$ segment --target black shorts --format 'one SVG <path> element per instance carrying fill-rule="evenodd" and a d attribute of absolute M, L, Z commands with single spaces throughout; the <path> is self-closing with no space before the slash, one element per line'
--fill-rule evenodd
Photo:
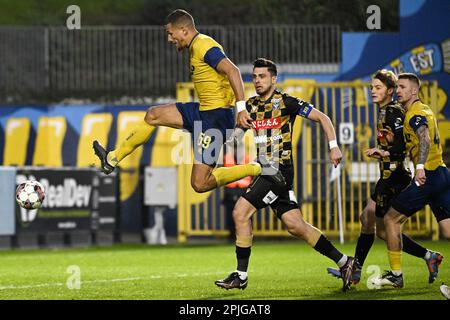
<path fill-rule="evenodd" d="M 394 171 L 388 179 L 384 179 L 380 178 L 375 186 L 375 190 L 371 197 L 376 203 L 376 211 L 375 213 L 376 217 L 383 218 L 386 213 L 390 207 L 395 197 L 411 183 L 411 177 L 408 171 Z"/>
<path fill-rule="evenodd" d="M 442 220 L 450 218 L 450 171 L 445 167 L 442 166 L 433 171 L 425 170 L 426 174 L 426 180 L 425 184 L 419 187 L 413 182 L 402 192 L 396 197 L 392 204 L 392 207 L 399 212 L 409 217 L 418 211 L 423 209 L 428 204 L 431 208 L 438 222 Z"/>
<path fill-rule="evenodd" d="M 181 114 L 183 121 L 183 128 L 191 133 L 195 160 L 215 168 L 222 146 L 232 133 L 235 125 L 234 109 L 230 108 L 219 108 L 211 110 L 200 111 L 200 104 L 195 102 L 188 103 L 176 103 L 176 107 Z"/>
<path fill-rule="evenodd" d="M 256 177 L 243 196 L 249 202 L 257 209 L 261 209 L 270 206 L 278 218 L 281 219 L 282 214 L 293 209 L 299 209 L 299 204 L 292 187 L 293 175 L 293 169 L 281 169 L 286 181 L 287 185 L 280 186 L 273 183 L 268 180 L 262 175 Z"/>

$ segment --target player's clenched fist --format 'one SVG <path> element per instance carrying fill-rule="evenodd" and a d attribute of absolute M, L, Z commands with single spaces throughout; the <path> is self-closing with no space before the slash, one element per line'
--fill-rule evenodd
<path fill-rule="evenodd" d="M 237 125 L 242 128 L 249 129 L 252 127 L 252 120 L 246 110 L 243 110 L 239 112 L 237 118 Z"/>
<path fill-rule="evenodd" d="M 335 168 L 336 166 L 341 162 L 342 158 L 342 154 L 339 148 L 340 147 L 335 147 L 331 149 L 329 153 L 330 159 Z"/>

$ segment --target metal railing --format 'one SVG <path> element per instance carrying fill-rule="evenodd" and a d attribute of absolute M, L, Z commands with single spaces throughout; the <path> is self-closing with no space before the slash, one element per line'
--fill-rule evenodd
<path fill-rule="evenodd" d="M 176 83 L 189 81 L 189 58 L 186 50 L 180 55 L 168 41 L 164 29 L 160 26 L 121 26 L 119 27 L 84 27 L 80 30 L 69 30 L 63 27 L 16 28 L 8 27 L 0 27 L 0 99 L 4 101 L 8 97 L 22 102 L 45 97 L 50 100 L 70 97 L 79 98 L 94 98 L 100 96 L 175 96 Z M 338 64 L 340 60 L 340 28 L 335 25 L 255 25 L 253 26 L 207 26 L 199 27 L 199 31 L 213 37 L 223 46 L 226 53 L 236 64 L 249 64 L 257 57 L 267 57 L 287 66 L 303 65 Z"/>

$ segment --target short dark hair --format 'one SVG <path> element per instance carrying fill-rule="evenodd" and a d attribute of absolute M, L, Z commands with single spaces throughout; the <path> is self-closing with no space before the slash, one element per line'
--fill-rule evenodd
<path fill-rule="evenodd" d="M 398 79 L 407 79 L 413 82 L 420 88 L 421 86 L 421 82 L 419 78 L 416 74 L 412 73 L 402 73 L 398 75 Z"/>
<path fill-rule="evenodd" d="M 395 89 L 397 85 L 397 76 L 391 70 L 383 69 L 382 70 L 378 70 L 373 77 L 373 79 L 377 79 L 381 81 L 388 89 L 392 88 Z"/>
<path fill-rule="evenodd" d="M 273 76 L 277 76 L 277 68 L 276 64 L 272 61 L 268 59 L 264 58 L 257 58 L 253 63 L 254 68 L 266 67 L 271 74 Z"/>
<path fill-rule="evenodd" d="M 169 24 L 180 26 L 190 26 L 194 27 L 195 25 L 194 18 L 185 10 L 181 9 L 177 9 L 173 11 L 166 17 L 165 24 Z"/>

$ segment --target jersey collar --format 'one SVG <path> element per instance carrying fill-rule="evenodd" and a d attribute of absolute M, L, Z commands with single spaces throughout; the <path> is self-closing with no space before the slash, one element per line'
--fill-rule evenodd
<path fill-rule="evenodd" d="M 395 101 L 393 100 L 390 101 L 386 104 L 382 106 L 380 105 L 379 104 L 380 109 L 386 109 L 388 106 L 396 104 L 395 103 Z"/>
<path fill-rule="evenodd" d="M 192 38 L 190 44 L 189 42 L 188 48 L 191 48 L 191 46 L 196 37 L 201 33 L 197 32 L 197 34 Z"/>
<path fill-rule="evenodd" d="M 412 108 L 414 105 L 419 104 L 421 103 L 420 99 L 417 99 L 413 101 L 408 108 L 408 110 Z"/>
<path fill-rule="evenodd" d="M 269 98 L 266 100 L 265 101 L 263 100 L 261 96 L 259 96 L 259 100 L 262 101 L 264 101 L 265 104 L 266 103 L 270 103 L 270 102 L 275 94 L 282 94 L 280 93 L 282 92 L 277 89 L 275 89 Z"/>

